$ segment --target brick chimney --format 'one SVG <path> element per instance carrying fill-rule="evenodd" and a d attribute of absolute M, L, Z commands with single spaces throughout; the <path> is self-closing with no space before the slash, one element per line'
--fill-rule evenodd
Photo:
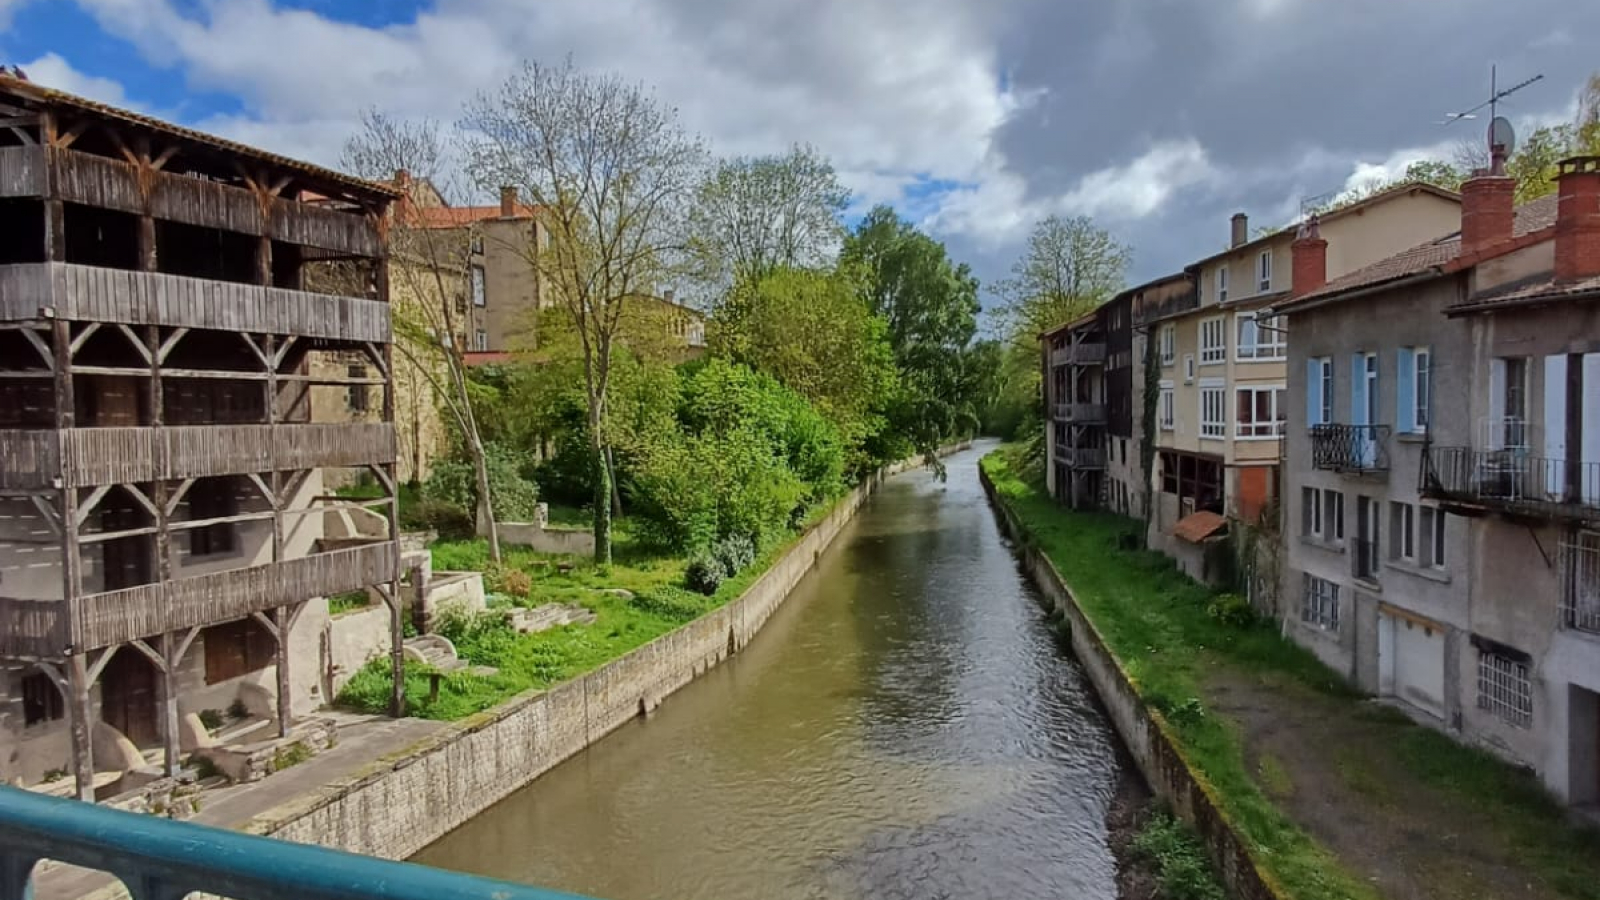
<path fill-rule="evenodd" d="M 1558 281 L 1576 280 L 1600 275 L 1600 156 L 1583 156 L 1563 160 L 1558 165 L 1558 207 L 1555 231 L 1555 276 Z"/>
<path fill-rule="evenodd" d="M 1515 180 L 1504 173 L 1504 152 L 1502 147 L 1497 146 L 1493 149 L 1492 164 L 1489 170 L 1479 170 L 1461 187 L 1461 257 L 1468 257 L 1511 239 L 1513 233 Z"/>
<path fill-rule="evenodd" d="M 1248 241 L 1248 219 L 1246 213 L 1240 212 L 1231 216 L 1231 240 L 1230 247 L 1238 247 Z"/>
<path fill-rule="evenodd" d="M 518 189 L 514 186 L 501 186 L 500 191 L 500 214 L 502 218 L 514 218 L 517 214 L 516 209 L 518 202 Z"/>
<path fill-rule="evenodd" d="M 1328 241 L 1321 239 L 1318 216 L 1312 215 L 1300 228 L 1292 245 L 1291 297 L 1300 297 L 1327 284 L 1326 265 Z"/>

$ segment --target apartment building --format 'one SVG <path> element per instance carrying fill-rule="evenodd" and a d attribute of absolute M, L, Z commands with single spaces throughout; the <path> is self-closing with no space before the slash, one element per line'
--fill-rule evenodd
<path fill-rule="evenodd" d="M 1364 688 L 1400 704 L 1420 719 L 1535 769 L 1554 793 L 1577 806 L 1600 803 L 1600 412 L 1600 158 L 1579 158 L 1561 163 L 1558 194 L 1512 210 L 1513 180 L 1495 171 L 1465 184 L 1459 232 L 1322 284 L 1321 256 L 1329 246 L 1312 231 L 1295 242 L 1295 297 L 1273 308 L 1293 329 L 1285 466 L 1289 485 L 1282 609 L 1286 632 Z"/>
<path fill-rule="evenodd" d="M 1225 530 L 1229 519 L 1255 523 L 1268 513 L 1276 500 L 1281 437 L 1287 417 L 1287 366 L 1290 331 L 1263 310 L 1288 296 L 1295 228 L 1281 229 L 1251 240 L 1245 216 L 1232 217 L 1230 248 L 1186 267 L 1198 294 L 1193 306 L 1143 320 L 1158 359 L 1156 453 L 1148 543 L 1173 557 L 1191 577 L 1214 581 L 1226 571 L 1206 558 L 1205 546 Z M 1455 193 L 1416 183 L 1396 188 L 1320 216 L 1320 236 L 1326 243 L 1326 269 L 1334 278 L 1383 259 L 1397 246 L 1409 246 L 1452 232 L 1460 222 L 1459 199 Z"/>
<path fill-rule="evenodd" d="M 151 752 L 167 775 L 177 772 L 188 716 L 238 705 L 288 731 L 293 717 L 323 703 L 318 659 L 327 595 L 398 583 L 400 562 L 393 519 L 395 451 L 384 216 L 395 193 L 383 187 L 2 75 L 0 102 L 9 126 L 0 132 L 0 590 L 0 781 L 34 783 L 52 773 L 72 775 L 84 800 Z M 367 470 L 383 488 L 387 536 L 368 541 L 324 542 L 321 523 L 339 505 L 324 495 L 323 471 L 343 468 Z M 359 387 L 373 389 L 371 421 L 321 420 L 315 395 Z M 337 259 L 361 275 L 348 295 L 307 290 L 305 268 Z M 317 373 L 326 354 L 355 354 L 368 362 L 376 378 Z"/>

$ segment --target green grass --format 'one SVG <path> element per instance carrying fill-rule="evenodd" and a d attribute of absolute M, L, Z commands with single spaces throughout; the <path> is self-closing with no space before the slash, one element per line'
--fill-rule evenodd
<path fill-rule="evenodd" d="M 408 664 L 405 677 L 409 716 L 452 721 L 489 709 L 526 690 L 547 687 L 593 670 L 668 632 L 737 598 L 801 536 L 796 532 L 766 545 L 752 564 L 724 582 L 715 594 L 706 597 L 683 589 L 684 560 L 661 555 L 623 538 L 616 543 L 613 566 L 602 568 L 589 559 L 541 554 L 522 548 L 506 548 L 499 571 L 489 565 L 487 544 L 481 540 L 442 542 L 433 545 L 434 567 L 441 571 L 486 571 L 487 588 L 498 593 L 507 569 L 526 573 L 531 584 L 526 596 L 509 596 L 505 602 L 530 607 L 551 603 L 575 603 L 595 611 L 598 620 L 593 625 L 570 625 L 530 635 L 519 634 L 492 615 L 473 622 L 445 620 L 439 630 L 454 642 L 460 656 L 474 665 L 495 667 L 495 675 L 450 674 L 442 680 L 437 700 L 429 702 L 430 677 L 423 667 Z M 388 658 L 380 658 L 363 667 L 338 694 L 339 705 L 370 713 L 386 712 L 391 681 Z M 814 511 L 805 524 L 806 529 L 828 514 L 829 507 Z M 601 588 L 622 588 L 634 593 L 631 598 L 601 592 Z M 566 573 L 558 570 L 562 563 L 572 567 Z"/>
<path fill-rule="evenodd" d="M 1330 695 L 1355 695 L 1341 680 L 1306 651 L 1282 639 L 1270 624 L 1228 625 L 1207 613 L 1215 592 L 1190 580 L 1159 553 L 1119 549 L 1118 538 L 1140 527 L 1136 521 L 1109 514 L 1067 512 L 1019 476 L 1003 449 L 985 457 L 982 464 L 1002 501 L 1020 521 L 1030 541 L 1052 561 L 1148 705 L 1164 717 L 1191 765 L 1213 788 L 1228 818 L 1256 851 L 1256 859 L 1296 898 L 1336 900 L 1377 897 L 1373 889 L 1347 871 L 1264 794 L 1248 767 L 1240 735 L 1227 721 L 1204 710 L 1204 676 L 1219 659 L 1263 678 L 1293 680 Z"/>
<path fill-rule="evenodd" d="M 360 609 L 364 609 L 371 605 L 371 598 L 365 589 L 333 595 L 327 598 L 329 615 L 334 616 Z"/>
<path fill-rule="evenodd" d="M 552 529 L 589 530 L 593 523 L 593 514 L 588 509 L 564 505 L 548 504 L 548 526 Z"/>
<path fill-rule="evenodd" d="M 1461 744 L 1386 707 L 1354 704 L 1362 695 L 1303 649 L 1280 636 L 1273 623 L 1231 624 L 1213 614 L 1217 594 L 1185 577 L 1160 553 L 1119 549 L 1118 537 L 1142 528 L 1142 523 L 1109 514 L 1071 512 L 1051 502 L 1041 488 L 1021 476 L 1006 447 L 981 461 L 998 495 L 1027 531 L 1025 540 L 1048 555 L 1147 703 L 1162 714 L 1190 763 L 1212 787 L 1230 821 L 1254 847 L 1256 860 L 1296 899 L 1375 898 L 1374 888 L 1358 879 L 1275 806 L 1265 791 L 1282 798 L 1296 790 L 1281 762 L 1265 755 L 1252 775 L 1237 728 L 1222 717 L 1204 714 L 1206 675 L 1221 666 L 1240 671 L 1266 684 L 1307 688 L 1380 728 L 1380 741 L 1408 780 L 1428 787 L 1497 830 L 1496 839 L 1525 870 L 1564 895 L 1600 900 L 1600 833 L 1574 827 L 1531 773 L 1511 767 L 1484 751 Z M 1348 788 L 1380 807 L 1396 801 L 1377 759 L 1348 748 L 1331 748 L 1332 760 Z"/>
<path fill-rule="evenodd" d="M 1152 864 L 1163 900 L 1226 900 L 1225 891 L 1211 871 L 1205 849 L 1194 832 L 1183 822 L 1164 810 L 1151 816 L 1135 836 L 1132 846 L 1135 853 Z"/>

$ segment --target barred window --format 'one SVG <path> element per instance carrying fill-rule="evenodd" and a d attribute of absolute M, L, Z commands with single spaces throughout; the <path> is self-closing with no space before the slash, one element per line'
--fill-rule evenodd
<path fill-rule="evenodd" d="M 1337 631 L 1339 627 L 1339 600 L 1340 586 L 1336 583 L 1308 574 L 1303 574 L 1303 593 L 1301 618 L 1304 623 L 1329 631 Z"/>
<path fill-rule="evenodd" d="M 1480 651 L 1478 671 L 1478 708 L 1490 712 L 1509 724 L 1521 728 L 1531 728 L 1533 709 L 1533 699 L 1527 663 L 1497 653 Z"/>

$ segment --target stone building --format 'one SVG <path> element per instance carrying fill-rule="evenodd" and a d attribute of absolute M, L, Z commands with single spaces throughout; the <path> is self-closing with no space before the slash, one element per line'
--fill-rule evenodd
<path fill-rule="evenodd" d="M 34 782 L 53 772 L 71 774 L 83 799 L 149 754 L 169 774 L 177 769 L 187 715 L 238 705 L 288 731 L 294 716 L 320 704 L 317 653 L 326 596 L 398 582 L 400 560 L 392 521 L 395 457 L 384 219 L 393 190 L 2 75 L 0 105 L 9 127 L 0 132 L 0 615 L 0 780 Z M 341 504 L 324 495 L 323 472 L 360 468 L 382 486 L 386 534 L 370 541 L 326 542 L 322 521 Z M 369 421 L 322 420 L 318 393 L 344 394 L 359 385 L 371 389 Z M 306 289 L 305 269 L 335 260 L 359 273 L 357 289 L 340 295 Z M 327 355 L 356 355 L 376 374 L 359 379 L 319 366 Z"/>

